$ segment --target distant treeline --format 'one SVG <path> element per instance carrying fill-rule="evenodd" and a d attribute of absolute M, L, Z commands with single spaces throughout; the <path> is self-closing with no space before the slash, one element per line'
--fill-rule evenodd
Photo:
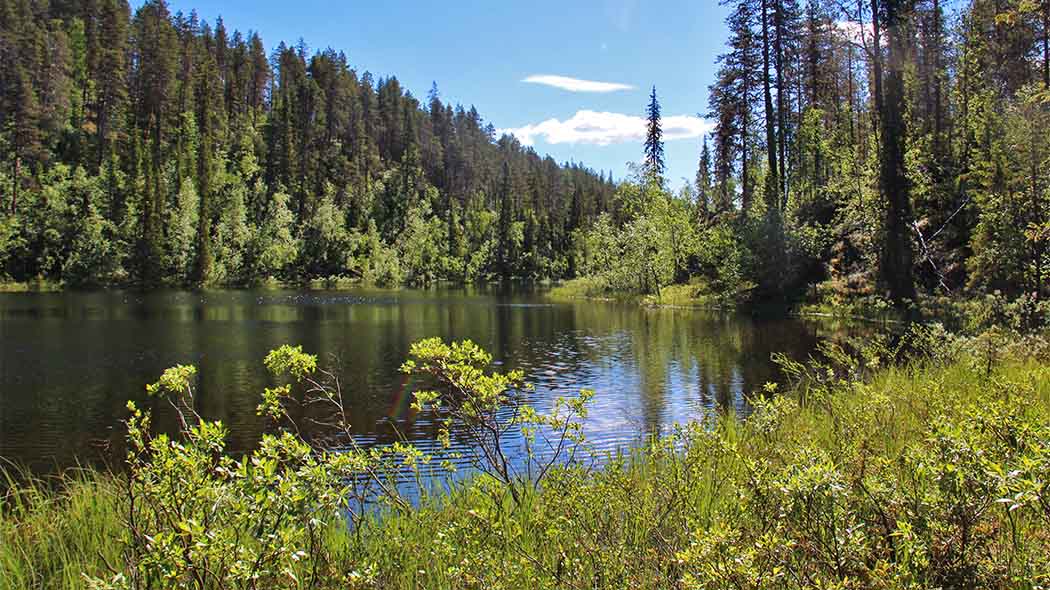
<path fill-rule="evenodd" d="M 572 272 L 571 233 L 613 206 L 613 179 L 578 165 L 560 165 L 494 130 L 474 109 L 443 103 L 435 84 L 425 102 L 414 97 L 393 77 L 376 79 L 351 67 L 344 53 L 280 44 L 268 54 L 258 33 L 229 32 L 221 19 L 210 25 L 193 14 L 171 14 L 164 0 L 150 0 L 133 13 L 125 0 L 0 0 L 0 196 L 0 280 L 58 280 L 68 285 L 247 284 L 271 278 L 298 281 L 337 276 L 387 284 L 502 277 L 561 278 Z"/>
<path fill-rule="evenodd" d="M 644 165 L 620 182 L 577 165 L 559 166 L 485 124 L 475 110 L 444 104 L 435 86 L 424 104 L 402 89 L 397 80 L 356 73 L 341 53 L 280 45 L 268 55 L 257 34 L 228 33 L 221 20 L 209 26 L 192 15 L 171 14 L 163 1 L 148 1 L 132 15 L 125 0 L 0 0 L 0 132 L 3 211 L 0 215 L 0 275 L 9 280 L 49 279 L 69 284 L 248 284 L 272 278 L 293 282 L 336 277 L 391 284 L 454 280 L 585 277 L 585 293 L 657 293 L 668 284 L 687 284 L 698 298 L 745 302 L 815 298 L 833 305 L 886 298 L 900 306 L 928 295 L 969 296 L 997 291 L 1038 304 L 1050 292 L 1050 0 L 976 0 L 946 8 L 943 0 L 726 0 L 728 37 L 709 96 L 707 115 L 716 128 L 699 146 L 697 179 L 678 194 L 668 190 L 664 176 L 660 110 L 655 88 L 650 98 Z"/>

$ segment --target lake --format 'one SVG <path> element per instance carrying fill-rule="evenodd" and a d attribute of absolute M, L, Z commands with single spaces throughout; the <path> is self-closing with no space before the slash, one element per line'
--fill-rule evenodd
<path fill-rule="evenodd" d="M 363 444 L 384 444 L 401 435 L 428 448 L 435 432 L 434 423 L 410 411 L 412 385 L 398 371 L 411 343 L 426 336 L 473 340 L 491 352 L 502 369 L 520 368 L 535 386 L 530 401 L 542 411 L 557 398 L 587 388 L 597 391 L 584 430 L 598 449 L 612 449 L 634 444 L 675 424 L 708 415 L 716 407 L 732 407 L 742 416 L 748 412 L 746 394 L 779 377 L 770 353 L 782 351 L 801 359 L 814 351 L 820 338 L 849 336 L 853 329 L 796 319 L 759 319 L 708 312 L 589 301 L 553 304 L 537 291 L 493 287 L 425 290 L 274 291 L 134 292 L 0 294 L 0 457 L 42 474 L 79 463 L 95 465 L 118 462 L 126 400 L 145 398 L 144 386 L 174 364 L 193 364 L 199 368 L 198 409 L 205 418 L 221 419 L 229 428 L 232 451 L 250 449 L 266 426 L 255 410 L 261 390 L 271 383 L 261 362 L 268 351 L 283 344 L 297 344 L 338 370 L 351 408 L 353 426 Z M 145 404 L 156 408 L 158 425 L 171 429 L 174 417 L 160 404 Z"/>

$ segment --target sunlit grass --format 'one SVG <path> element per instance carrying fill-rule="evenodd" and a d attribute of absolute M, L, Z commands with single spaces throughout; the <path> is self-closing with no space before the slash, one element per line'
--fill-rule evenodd
<path fill-rule="evenodd" d="M 0 280 L 0 293 L 33 293 L 56 292 L 63 290 L 63 283 L 44 279 L 37 279 L 35 280 L 21 282 L 7 281 Z"/>
<path fill-rule="evenodd" d="M 3 475 L 5 491 L 0 509 L 0 588 L 81 588 L 85 586 L 85 576 L 106 576 L 106 563 L 118 564 L 122 526 L 119 512 L 123 509 L 118 479 L 94 472 L 76 470 L 55 481 L 30 479 L 7 470 Z"/>
<path fill-rule="evenodd" d="M 968 357 L 945 362 L 925 361 L 878 369 L 870 379 L 814 383 L 781 395 L 746 421 L 724 415 L 606 460 L 600 470 L 571 465 L 552 474 L 539 492 L 528 487 L 516 505 L 500 484 L 479 477 L 447 494 L 425 498 L 412 511 L 380 510 L 355 530 L 334 523 L 323 538 L 329 558 L 322 587 L 431 588 L 678 587 L 691 580 L 696 587 L 730 587 L 716 583 L 751 575 L 756 589 L 791 571 L 846 588 L 961 587 L 971 584 L 1028 589 L 1046 583 L 1050 574 L 1050 521 L 1034 500 L 1011 510 L 996 469 L 1008 474 L 1041 457 L 1038 445 L 1050 442 L 1050 364 L 1030 358 L 1009 357 L 989 367 Z M 120 477 L 74 471 L 55 487 L 43 481 L 16 484 L 10 477 L 0 516 L 0 588 L 82 588 L 86 575 L 108 577 L 107 564 L 120 564 L 123 499 Z M 805 587 L 785 576 L 777 586 Z M 719 567 L 740 567 L 737 573 Z"/>
<path fill-rule="evenodd" d="M 694 281 L 687 284 L 674 284 L 661 287 L 658 293 L 644 295 L 640 294 L 619 292 L 610 290 L 602 278 L 588 276 L 565 281 L 552 288 L 546 295 L 554 301 L 569 301 L 582 299 L 604 301 L 617 301 L 655 306 L 675 306 L 706 309 L 731 310 L 737 306 L 729 299 L 711 292 L 701 281 Z"/>

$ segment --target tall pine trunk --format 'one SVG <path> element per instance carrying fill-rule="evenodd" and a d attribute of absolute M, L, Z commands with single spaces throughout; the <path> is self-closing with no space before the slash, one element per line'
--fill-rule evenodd
<path fill-rule="evenodd" d="M 20 180 L 21 164 L 21 158 L 16 155 L 14 159 L 13 166 L 12 191 L 10 205 L 10 211 L 11 215 L 15 215 L 17 212 L 17 206 Z"/>
<path fill-rule="evenodd" d="M 942 102 L 942 82 L 941 77 L 942 61 L 943 33 L 942 29 L 940 0 L 933 0 L 933 36 L 935 43 L 934 56 L 933 86 L 935 146 L 939 155 L 943 155 L 944 148 L 943 141 L 944 117 Z"/>
<path fill-rule="evenodd" d="M 774 43 L 777 97 L 777 129 L 776 134 L 778 143 L 780 182 L 778 188 L 781 200 L 780 209 L 785 209 L 788 196 L 787 191 L 786 136 L 786 114 L 784 82 L 785 82 L 784 67 L 785 59 L 783 45 L 783 40 L 785 33 L 784 27 L 783 0 L 774 0 L 774 22 L 775 32 Z"/>
<path fill-rule="evenodd" d="M 771 93 L 770 72 L 770 56 L 771 42 L 769 28 L 769 0 L 762 0 L 761 10 L 763 54 L 763 85 L 765 120 L 765 129 L 768 165 L 768 172 L 764 189 L 766 202 L 768 211 L 772 211 L 779 206 L 779 190 L 780 184 L 778 170 L 777 143 L 774 119 L 775 115 Z"/>
<path fill-rule="evenodd" d="M 912 252 L 908 227 L 911 216 L 909 189 L 904 167 L 904 143 L 906 126 L 903 115 L 905 107 L 904 84 L 904 40 L 901 29 L 902 11 L 902 0 L 885 0 L 880 14 L 879 0 L 871 0 L 873 19 L 873 61 L 876 101 L 881 126 L 880 190 L 886 201 L 885 216 L 885 235 L 881 263 L 881 274 L 891 299 L 899 307 L 907 300 L 914 300 L 916 294 L 912 272 Z M 880 16 L 884 21 L 887 38 L 885 77 L 883 82 Z"/>
<path fill-rule="evenodd" d="M 1050 89 L 1050 0 L 1043 0 L 1042 5 L 1042 39 L 1043 61 L 1043 80 L 1044 88 Z"/>

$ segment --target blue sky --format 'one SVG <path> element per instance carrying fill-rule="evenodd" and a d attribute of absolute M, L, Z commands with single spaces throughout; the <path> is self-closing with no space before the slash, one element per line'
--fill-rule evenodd
<path fill-rule="evenodd" d="M 417 97 L 424 98 L 435 80 L 445 101 L 475 105 L 483 117 L 501 130 L 512 130 L 541 154 L 550 153 L 558 162 L 575 161 L 624 177 L 627 162 L 641 159 L 640 123 L 652 84 L 656 86 L 664 114 L 669 181 L 675 187 L 695 175 L 701 133 L 708 126 L 696 116 L 706 110 L 707 88 L 714 76 L 716 55 L 723 51 L 725 10 L 714 0 L 538 0 L 525 1 L 473 0 L 426 2 L 419 0 L 360 1 L 299 0 L 292 2 L 253 0 L 168 0 L 172 11 L 196 9 L 200 17 L 211 23 L 221 14 L 229 30 L 259 30 L 269 51 L 281 40 L 294 43 L 301 37 L 312 50 L 330 47 L 346 52 L 353 67 L 380 76 L 394 75 Z M 578 83 L 582 80 L 605 83 L 598 86 Z"/>

